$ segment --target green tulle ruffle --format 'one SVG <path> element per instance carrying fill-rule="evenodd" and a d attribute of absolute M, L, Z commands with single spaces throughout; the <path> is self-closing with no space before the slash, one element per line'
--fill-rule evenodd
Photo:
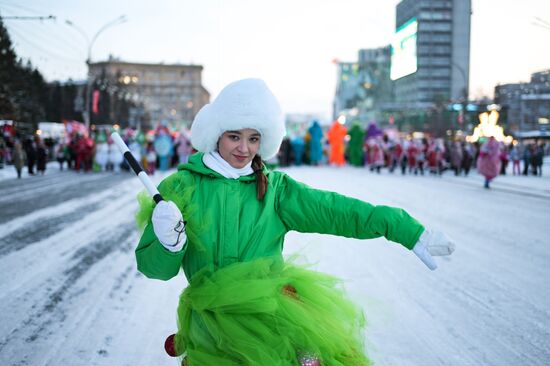
<path fill-rule="evenodd" d="M 264 258 L 248 262 L 236 263 L 215 271 L 205 269 L 195 275 L 181 296 L 178 311 L 178 321 L 179 331 L 176 337 L 176 350 L 187 353 L 187 361 L 190 366 L 283 365 L 299 365 L 298 357 L 304 354 L 314 355 L 319 358 L 322 366 L 364 366 L 372 364 L 364 353 L 364 335 L 365 320 L 362 311 L 347 298 L 340 280 L 331 276 L 289 263 L 285 263 L 279 258 Z"/>

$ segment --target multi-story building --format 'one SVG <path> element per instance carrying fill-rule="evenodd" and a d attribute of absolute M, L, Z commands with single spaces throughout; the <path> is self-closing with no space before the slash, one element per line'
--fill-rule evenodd
<path fill-rule="evenodd" d="M 403 0 L 396 7 L 396 30 L 394 42 L 392 42 L 392 56 L 391 77 L 394 82 L 395 100 L 401 110 L 405 110 L 413 114 L 417 111 L 422 114 L 429 109 L 439 108 L 451 102 L 463 102 L 467 99 L 469 84 L 470 25 L 471 9 L 471 0 Z"/>
<path fill-rule="evenodd" d="M 334 104 L 333 119 L 337 118 L 341 114 L 349 114 L 351 111 L 361 123 L 366 124 L 366 122 L 379 119 L 381 115 L 385 105 L 393 101 L 393 96 L 392 83 L 389 76 L 390 68 L 390 46 L 372 49 L 362 49 L 358 51 L 358 62 L 338 62 L 338 79 Z"/>
<path fill-rule="evenodd" d="M 89 73 L 97 88 L 106 90 L 113 93 L 122 90 L 126 98 L 141 107 L 134 109 L 134 116 L 130 115 L 128 125 L 134 125 L 140 119 L 135 117 L 136 113 L 149 115 L 147 119 L 152 124 L 162 121 L 178 125 L 189 125 L 200 108 L 209 102 L 209 94 L 202 84 L 202 66 L 198 65 L 166 64 L 149 64 L 124 62 L 114 59 L 109 59 L 108 61 L 89 64 Z M 115 121 L 120 124 L 124 124 L 124 121 Z"/>
<path fill-rule="evenodd" d="M 506 112 L 506 117 L 507 127 L 513 132 L 538 131 L 547 131 L 550 127 L 550 69 L 540 72 L 532 73 L 530 83 L 522 83 L 499 85 L 495 87 L 495 103 L 499 104 Z"/>
<path fill-rule="evenodd" d="M 393 105 L 394 97 L 393 88 L 393 84 L 390 78 L 391 52 L 391 46 L 370 49 L 363 49 L 359 50 L 359 69 L 364 78 L 362 86 L 366 92 L 366 98 L 362 104 L 359 113 L 362 121 L 384 121 L 386 110 Z"/>
<path fill-rule="evenodd" d="M 357 108 L 358 104 L 365 98 L 365 94 L 362 85 L 363 76 L 359 72 L 359 66 L 357 62 L 337 62 L 337 81 L 335 97 L 333 103 L 333 119 L 335 119 L 343 112 Z"/>
<path fill-rule="evenodd" d="M 499 123 L 504 126 L 507 130 L 514 131 L 520 130 L 519 128 L 521 117 L 521 96 L 528 90 L 527 83 L 516 83 L 512 84 L 507 84 L 497 85 L 494 90 L 494 102 L 501 107 Z"/>

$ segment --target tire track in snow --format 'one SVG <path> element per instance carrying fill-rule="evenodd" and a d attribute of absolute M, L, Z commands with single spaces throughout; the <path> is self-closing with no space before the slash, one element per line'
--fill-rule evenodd
<path fill-rule="evenodd" d="M 66 295 L 75 285 L 79 279 L 85 275 L 93 266 L 113 252 L 120 250 L 126 253 L 131 249 L 127 242 L 122 246 L 116 244 L 124 242 L 132 232 L 135 232 L 135 227 L 130 222 L 122 228 L 124 229 L 116 232 L 107 233 L 107 239 L 93 242 L 76 251 L 70 259 L 76 262 L 62 274 L 65 276 L 64 282 L 59 286 L 57 290 L 50 294 L 46 303 L 43 307 L 33 318 L 36 319 L 48 319 L 47 313 L 58 312 L 57 317 L 63 321 L 66 316 L 62 310 L 58 309 L 60 304 L 69 300 Z M 51 320 L 47 320 L 37 324 L 37 329 L 24 340 L 30 343 L 37 339 L 51 323 Z"/>
<path fill-rule="evenodd" d="M 76 208 L 73 211 L 56 216 L 49 216 L 47 219 L 35 221 L 32 225 L 32 230 L 29 228 L 15 231 L 6 236 L 0 238 L 0 257 L 15 251 L 21 250 L 28 245 L 31 245 L 42 238 L 51 236 L 52 235 L 75 222 L 81 220 L 81 216 L 75 211 L 80 208 Z M 92 211 L 104 206 L 105 202 L 98 202 L 86 205 L 85 209 Z M 113 197 L 113 194 L 105 198 Z"/>
<path fill-rule="evenodd" d="M 100 201 L 108 204 L 110 200 L 130 194 L 139 192 L 139 187 L 136 181 L 130 181 L 115 191 L 106 189 L 102 192 L 90 194 L 92 192 L 83 191 L 82 197 L 75 197 L 71 199 L 58 202 L 53 202 L 46 208 L 34 210 L 30 213 L 10 219 L 11 220 L 0 224 L 0 233 L 6 236 L 17 230 L 25 230 L 35 232 L 34 226 L 36 222 L 42 221 L 57 216 L 75 212 L 77 217 L 81 218 L 91 211 L 87 209 L 87 205 L 93 205 Z M 42 235 L 39 239 L 43 239 Z"/>
<path fill-rule="evenodd" d="M 0 354 L 5 346 L 17 339 L 24 341 L 28 346 L 42 337 L 49 327 L 63 323 L 67 316 L 63 309 L 62 305 L 70 301 L 72 295 L 68 296 L 82 277 L 94 266 L 114 252 L 120 251 L 126 253 L 130 251 L 134 244 L 132 234 L 137 230 L 130 220 L 119 228 L 104 232 L 102 236 L 107 239 L 95 240 L 75 251 L 69 259 L 72 264 L 62 274 L 62 280 L 60 284 L 47 286 L 45 291 L 48 295 L 39 297 L 46 300 L 41 304 L 34 303 L 31 308 L 30 314 L 4 338 L 0 342 Z"/>
<path fill-rule="evenodd" d="M 43 195 L 53 191 L 60 190 L 62 191 L 65 186 L 69 186 L 81 183 L 85 183 L 115 178 L 119 177 L 122 178 L 131 176 L 125 173 L 118 174 L 114 173 L 90 173 L 82 174 L 71 171 L 56 174 L 32 177 L 25 179 L 15 180 L 15 182 L 0 181 L 0 190 L 5 194 L 0 197 L 0 203 L 10 201 L 10 197 L 16 196 L 20 199 L 28 198 L 30 196 Z"/>
<path fill-rule="evenodd" d="M 8 197 L 15 194 L 22 194 L 33 191 L 42 187 L 50 185 L 60 181 L 59 177 L 64 176 L 65 178 L 73 176 L 71 172 L 67 171 L 62 173 L 62 172 L 47 173 L 42 176 L 34 176 L 24 177 L 21 179 L 13 178 L 0 180 L 0 191 L 5 192 Z M 0 202 L 2 202 L 8 198 L 5 196 L 0 197 Z M 68 178 L 63 181 L 67 182 Z"/>
<path fill-rule="evenodd" d="M 24 196 L 15 194 L 10 197 L 10 200 L 16 201 L 18 204 L 4 205 L 0 219 L 0 224 L 4 223 L 20 216 L 51 206 L 53 198 L 59 202 L 63 202 L 75 198 L 81 197 L 111 188 L 129 179 L 130 175 L 114 175 L 112 176 L 98 176 L 97 179 L 81 181 L 75 181 L 73 184 L 65 185 L 52 184 L 52 189 L 42 191 L 36 191 L 31 194 Z"/>
<path fill-rule="evenodd" d="M 107 343 L 104 347 L 93 348 L 98 344 L 106 342 L 103 333 L 112 334 L 114 341 L 126 346 L 124 331 L 126 324 L 113 317 L 112 325 L 105 321 L 106 316 L 109 320 L 115 312 L 127 320 L 124 302 L 128 296 L 138 296 L 145 299 L 149 298 L 151 292 L 144 292 L 142 288 L 136 291 L 135 282 L 145 280 L 135 272 L 135 262 L 132 251 L 136 244 L 137 236 L 133 215 L 136 208 L 135 196 L 142 188 L 138 180 L 131 180 L 116 190 L 98 187 L 98 193 L 83 191 L 79 197 L 58 204 L 52 199 L 49 206 L 0 224 L 0 233 L 13 239 L 22 237 L 15 232 L 29 226 L 31 231 L 39 227 L 45 230 L 39 240 L 0 256 L 0 271 L 10 274 L 10 280 L 0 284 L 0 357 L 0 364 L 21 365 L 59 365 L 61 359 L 69 359 L 68 364 L 92 364 L 112 365 L 110 352 L 114 352 L 116 360 L 128 360 L 127 349 L 111 349 Z M 74 213 L 79 220 L 57 224 L 55 220 L 64 221 Z M 150 332 L 146 329 L 141 329 L 145 338 Z M 103 330 L 96 329 L 98 323 L 102 324 Z M 73 348 L 68 349 L 66 344 L 70 341 Z M 154 181 L 159 180 L 163 176 L 155 176 Z M 55 227 L 47 228 L 49 222 Z M 110 329 L 114 324 L 119 329 Z M 93 338 L 94 344 L 88 342 Z"/>
<path fill-rule="evenodd" d="M 120 198 L 105 202 L 105 206 L 96 211 L 84 216 L 78 216 L 82 219 L 76 222 L 57 233 L 17 252 L 13 252 L 0 258 L 0 268 L 19 280 L 2 283 L 2 307 L 6 312 L 16 306 L 12 313 L 16 319 L 6 319 L 0 327 L 2 334 L 8 335 L 0 341 L 0 351 L 12 336 L 26 330 L 27 326 L 35 320 L 35 316 L 29 314 L 36 314 L 39 309 L 54 309 L 57 301 L 62 298 L 68 287 L 67 279 L 79 278 L 95 263 L 106 255 L 106 242 L 113 242 L 111 236 L 115 237 L 116 241 L 124 242 L 130 232 L 135 232 L 135 226 L 131 212 L 135 206 L 135 201 L 132 195 L 128 194 Z M 104 227 L 92 228 L 89 223 L 101 222 Z M 83 239 L 75 241 L 75 233 Z M 117 234 L 121 227 L 125 229 L 122 233 Z M 107 238 L 106 241 L 97 238 Z M 119 246 L 113 245 L 113 250 Z"/>

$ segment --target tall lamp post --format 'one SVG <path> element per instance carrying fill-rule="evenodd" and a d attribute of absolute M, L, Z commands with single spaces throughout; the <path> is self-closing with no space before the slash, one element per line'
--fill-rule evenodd
<path fill-rule="evenodd" d="M 454 62 L 451 62 L 451 65 L 459 70 L 464 82 L 464 86 L 462 90 L 462 99 L 463 97 L 462 106 L 461 112 L 462 114 L 462 123 L 466 122 L 465 121 L 467 104 L 468 104 L 468 80 L 465 72 L 463 68 Z"/>
<path fill-rule="evenodd" d="M 70 20 L 66 20 L 65 23 L 73 28 L 81 34 L 85 38 L 87 46 L 87 55 L 86 64 L 88 68 L 87 80 L 87 84 L 85 98 L 85 104 L 83 114 L 85 125 L 89 129 L 91 119 L 90 114 L 90 105 L 92 82 L 92 76 L 90 68 L 91 62 L 91 54 L 92 48 L 99 35 L 107 29 L 113 26 L 121 24 L 127 21 L 126 16 L 122 15 L 115 19 L 106 23 L 96 32 L 94 36 L 90 39 L 85 31 Z"/>

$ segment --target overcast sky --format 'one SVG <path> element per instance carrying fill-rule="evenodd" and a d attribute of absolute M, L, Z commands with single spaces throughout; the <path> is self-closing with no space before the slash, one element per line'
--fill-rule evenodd
<path fill-rule="evenodd" d="M 55 16 L 56 20 L 4 20 L 19 56 L 30 59 L 48 80 L 84 79 L 86 75 L 85 62 L 88 46 L 82 34 L 64 23 L 68 19 L 85 31 L 91 39 L 104 24 L 124 14 L 129 21 L 109 28 L 100 34 L 92 48 L 92 61 L 104 61 L 110 54 L 124 61 L 155 63 L 160 62 L 170 63 L 199 64 L 203 66 L 203 84 L 214 98 L 228 82 L 247 77 L 263 78 L 278 97 L 285 111 L 291 113 L 313 113 L 330 117 L 336 81 L 336 68 L 332 60 L 356 61 L 358 49 L 384 46 L 390 43 L 395 27 L 395 7 L 399 0 L 191 0 L 126 0 L 122 1 L 106 0 L 85 1 L 73 0 L 0 0 L 1 16 Z M 492 96 L 495 84 L 528 81 L 531 73 L 550 68 L 550 0 L 472 0 L 470 97 Z"/>

